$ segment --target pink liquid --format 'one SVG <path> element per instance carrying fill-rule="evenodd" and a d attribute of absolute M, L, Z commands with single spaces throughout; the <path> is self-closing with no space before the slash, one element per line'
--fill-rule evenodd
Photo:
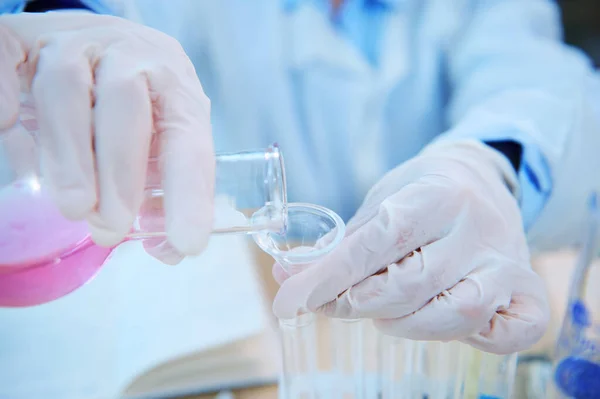
<path fill-rule="evenodd" d="M 0 307 L 15 307 L 30 306 L 48 302 L 61 297 L 83 285 L 95 276 L 111 252 L 111 248 L 105 248 L 94 245 L 90 238 L 85 222 L 73 222 L 65 219 L 47 196 L 41 191 L 35 182 L 21 181 L 0 189 Z"/>

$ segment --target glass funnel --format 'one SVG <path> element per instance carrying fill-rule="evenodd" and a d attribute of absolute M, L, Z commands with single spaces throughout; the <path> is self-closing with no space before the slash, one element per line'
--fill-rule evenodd
<path fill-rule="evenodd" d="M 30 306 L 43 303 L 62 297 L 90 280 L 97 272 L 111 252 L 111 248 L 99 247 L 92 242 L 86 222 L 66 220 L 45 191 L 43 176 L 39 173 L 35 126 L 22 120 L 13 127 L 0 133 L 0 307 Z M 264 150 L 217 154 L 216 165 L 214 234 L 251 233 L 264 230 L 278 232 L 285 227 L 286 193 L 285 172 L 282 154 L 277 146 L 273 145 Z M 162 200 L 163 192 L 159 182 L 149 181 L 141 211 L 125 240 L 137 240 L 166 238 Z M 150 159 L 150 166 L 157 161 Z"/>

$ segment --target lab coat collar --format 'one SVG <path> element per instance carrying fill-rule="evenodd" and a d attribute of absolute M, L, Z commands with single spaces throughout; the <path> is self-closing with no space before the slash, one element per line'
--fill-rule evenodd
<path fill-rule="evenodd" d="M 286 47 L 290 57 L 290 65 L 295 69 L 303 69 L 311 65 L 325 65 L 347 71 L 353 71 L 364 74 L 369 71 L 370 67 L 357 48 L 350 43 L 336 31 L 327 15 L 322 12 L 310 1 L 300 1 L 297 8 L 285 14 L 286 21 L 285 26 L 291 31 L 289 36 L 290 41 Z"/>
<path fill-rule="evenodd" d="M 408 0 L 359 0 L 366 4 L 371 5 L 371 4 L 382 5 L 392 8 L 395 8 L 406 2 Z M 291 11 L 295 10 L 300 4 L 313 0 L 282 0 L 285 9 Z M 353 1 L 351 0 L 345 0 L 348 1 Z"/>
<path fill-rule="evenodd" d="M 400 12 L 391 12 L 389 23 L 381 39 L 382 47 L 381 58 L 378 68 L 373 68 L 356 47 L 336 31 L 327 15 L 315 7 L 315 0 L 284 0 L 288 1 L 298 1 L 298 8 L 292 12 L 284 12 L 284 25 L 289 31 L 289 41 L 285 47 L 288 65 L 298 71 L 304 70 L 311 67 L 327 67 L 339 71 L 349 72 L 355 75 L 370 79 L 375 77 L 381 87 L 388 87 L 399 80 L 409 72 L 408 54 L 409 48 L 408 42 L 409 36 L 407 30 L 409 25 L 406 20 L 407 14 Z M 390 0 L 402 2 L 407 0 Z"/>

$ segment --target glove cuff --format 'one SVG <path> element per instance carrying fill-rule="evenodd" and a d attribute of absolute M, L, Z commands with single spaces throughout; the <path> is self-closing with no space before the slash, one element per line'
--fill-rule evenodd
<path fill-rule="evenodd" d="M 465 162 L 470 163 L 479 161 L 489 166 L 496 172 L 516 199 L 520 202 L 521 192 L 518 177 L 514 168 L 505 156 L 496 150 L 490 147 L 478 140 L 474 139 L 448 140 L 441 140 L 435 141 L 427 146 L 421 151 L 421 155 L 442 155 L 449 157 Z M 478 165 L 472 165 L 477 169 Z"/>

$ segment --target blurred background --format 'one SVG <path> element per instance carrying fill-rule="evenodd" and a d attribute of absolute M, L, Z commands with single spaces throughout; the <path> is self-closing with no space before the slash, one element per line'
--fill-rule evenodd
<path fill-rule="evenodd" d="M 582 49 L 593 59 L 596 67 L 600 67 L 600 1 L 596 0 L 558 0 L 563 12 L 562 18 L 565 31 L 565 41 Z"/>

